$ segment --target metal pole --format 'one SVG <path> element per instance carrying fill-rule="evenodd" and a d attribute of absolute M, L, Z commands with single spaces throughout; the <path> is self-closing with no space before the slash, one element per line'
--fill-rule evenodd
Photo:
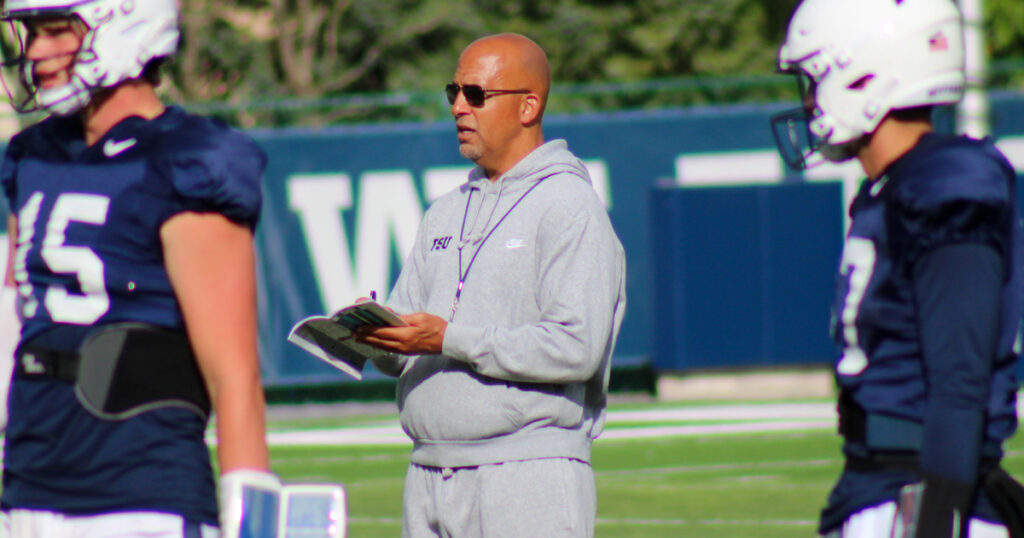
<path fill-rule="evenodd" d="M 959 0 L 964 23 L 965 66 L 967 86 L 964 99 L 957 105 L 957 131 L 980 139 L 990 133 L 988 97 L 984 87 L 986 68 L 983 27 L 983 0 Z"/>

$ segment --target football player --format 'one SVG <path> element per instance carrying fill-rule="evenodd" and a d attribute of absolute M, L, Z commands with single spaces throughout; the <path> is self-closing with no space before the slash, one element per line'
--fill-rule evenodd
<path fill-rule="evenodd" d="M 204 437 L 210 410 L 217 413 L 218 458 L 222 491 L 240 491 L 231 485 L 248 479 L 271 484 L 264 428 L 264 400 L 257 357 L 253 231 L 260 211 L 260 179 L 266 158 L 250 139 L 220 123 L 162 103 L 155 92 L 163 60 L 175 53 L 179 35 L 176 0 L 5 0 L 1 13 L 19 37 L 20 55 L 4 62 L 18 73 L 20 85 L 8 89 L 17 110 L 48 112 L 49 117 L 12 138 L 0 169 L 0 182 L 16 223 L 16 246 L 12 261 L 22 327 L 10 397 L 10 419 L 5 440 L 2 503 L 14 537 L 111 536 L 182 537 L 214 535 L 219 520 L 215 482 Z"/>
<path fill-rule="evenodd" d="M 804 106 L 773 121 L 782 156 L 799 169 L 823 161 L 857 159 L 868 176 L 850 209 L 851 223 L 841 262 L 833 330 L 842 352 L 836 366 L 845 467 L 822 512 L 819 531 L 823 536 L 853 538 L 902 536 L 928 538 L 1009 536 L 1005 523 L 1019 518 L 1013 514 L 1015 482 L 999 468 L 1003 444 L 1016 430 L 1016 381 L 1024 267 L 1014 171 L 991 141 L 936 133 L 931 122 L 932 107 L 959 102 L 965 87 L 962 17 L 952 0 L 804 0 L 794 12 L 779 57 L 780 70 L 798 77 Z"/>

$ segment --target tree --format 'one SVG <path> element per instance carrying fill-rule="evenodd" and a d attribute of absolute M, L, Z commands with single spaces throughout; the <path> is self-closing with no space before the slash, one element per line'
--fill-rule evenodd
<path fill-rule="evenodd" d="M 1024 23 L 1024 3 L 1019 0 L 985 0 L 985 30 L 987 51 L 992 61 L 993 67 L 990 78 L 990 84 L 1024 89 L 1024 55 Z"/>
<path fill-rule="evenodd" d="M 408 69 L 408 64 L 446 43 L 452 33 L 453 4 L 442 0 L 182 0 L 183 37 L 178 58 L 172 68 L 172 94 L 185 101 L 249 103 L 328 97 L 353 92 L 386 92 L 391 71 Z M 305 122 L 312 124 L 330 123 L 345 111 L 324 115 L 306 115 Z M 240 112 L 239 121 L 244 124 L 253 124 L 262 111 L 251 108 Z M 299 119 L 304 115 L 285 112 L 282 119 Z"/>
<path fill-rule="evenodd" d="M 559 0 L 460 0 L 182 0 L 184 35 L 179 59 L 172 65 L 169 92 L 187 103 L 220 103 L 208 106 L 242 125 L 267 124 L 323 125 L 347 120 L 434 119 L 448 113 L 440 91 L 452 75 L 460 50 L 475 38 L 491 33 L 518 32 L 533 38 L 549 53 L 556 85 L 551 104 L 559 111 L 668 106 L 793 98 L 792 88 L 784 77 L 773 77 L 777 53 L 796 0 Z M 986 0 L 986 28 L 993 60 L 1019 57 L 1024 44 L 1024 6 L 1020 0 Z"/>

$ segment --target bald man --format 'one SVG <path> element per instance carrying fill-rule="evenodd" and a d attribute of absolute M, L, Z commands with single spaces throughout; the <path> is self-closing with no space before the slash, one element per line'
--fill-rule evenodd
<path fill-rule="evenodd" d="M 476 164 L 465 183 L 440 199 L 426 212 L 419 235 L 387 304 L 407 321 L 408 327 L 377 329 L 363 336 L 366 342 L 394 352 L 375 364 L 380 371 L 399 377 L 398 398 L 402 426 L 414 442 L 404 493 L 403 537 L 584 537 L 593 536 L 597 497 L 590 462 L 591 443 L 603 429 L 611 355 L 625 308 L 625 266 L 623 250 L 584 167 L 561 139 L 544 143 L 542 119 L 550 84 L 549 66 L 543 50 L 523 35 L 505 34 L 478 39 L 463 50 L 452 82 L 446 88 L 461 154 Z"/>

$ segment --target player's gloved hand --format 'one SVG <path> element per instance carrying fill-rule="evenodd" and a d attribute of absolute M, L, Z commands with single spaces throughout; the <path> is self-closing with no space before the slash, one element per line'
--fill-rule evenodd
<path fill-rule="evenodd" d="M 244 494 L 246 488 L 252 488 L 267 491 L 279 492 L 282 485 L 280 479 L 270 472 L 250 469 L 236 469 L 220 475 L 219 488 L 221 538 L 238 538 L 240 531 L 240 523 L 242 518 Z"/>
<path fill-rule="evenodd" d="M 960 538 L 966 536 L 973 500 L 974 488 L 973 484 L 965 484 L 958 481 L 933 475 L 926 475 L 914 538 Z"/>

